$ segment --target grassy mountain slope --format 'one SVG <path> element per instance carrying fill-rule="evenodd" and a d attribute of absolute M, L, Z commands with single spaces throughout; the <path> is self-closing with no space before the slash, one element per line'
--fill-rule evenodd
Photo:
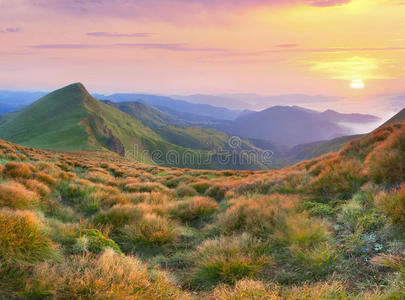
<path fill-rule="evenodd" d="M 405 121 L 405 108 L 398 113 L 382 125 L 383 126 L 387 125 L 391 125 L 397 123 Z"/>
<path fill-rule="evenodd" d="M 359 138 L 363 137 L 365 135 L 352 135 L 350 136 L 345 136 L 337 138 L 327 141 L 323 141 L 305 144 L 298 145 L 288 150 L 286 157 L 291 163 L 295 163 L 304 160 L 315 158 L 330 152 L 336 152 L 340 150 L 344 145 L 353 140 Z"/>
<path fill-rule="evenodd" d="M 224 300 L 232 299 L 313 300 L 360 300 L 405 299 L 405 122 L 381 128 L 364 137 L 348 142 L 341 151 L 303 162 L 282 170 L 262 171 L 215 171 L 168 168 L 143 164 L 106 152 L 50 152 L 19 146 L 0 139 L 0 299 L 134 299 L 197 300 L 201 299 Z"/>
<path fill-rule="evenodd" d="M 0 137 L 22 145 L 47 149 L 73 150 L 76 149 L 86 150 L 98 148 L 93 145 L 90 145 L 88 141 L 89 136 L 84 125 L 79 124 L 83 119 L 89 116 L 89 114 L 85 107 L 84 100 L 91 98 L 80 84 L 74 84 L 49 94 L 34 103 L 11 115 L 5 115 L 0 118 Z"/>
<path fill-rule="evenodd" d="M 142 102 L 121 102 L 117 103 L 109 101 L 103 101 L 109 105 L 115 107 L 141 121 L 146 126 L 150 127 L 168 142 L 187 148 L 203 150 L 213 150 L 228 149 L 230 148 L 228 143 L 230 137 L 226 134 L 220 131 L 212 129 L 194 126 L 190 126 L 185 122 L 171 117 L 165 113 Z M 241 141 L 240 148 L 244 150 L 260 151 L 259 147 L 256 147 L 247 141 Z"/>
<path fill-rule="evenodd" d="M 145 103 L 141 102 L 113 102 L 108 100 L 106 101 L 101 101 L 120 110 L 136 118 L 141 121 L 144 125 L 154 129 L 164 126 L 170 126 L 168 125 L 179 126 L 183 126 L 187 124 L 180 120 L 175 119 L 157 109 L 150 106 Z"/>

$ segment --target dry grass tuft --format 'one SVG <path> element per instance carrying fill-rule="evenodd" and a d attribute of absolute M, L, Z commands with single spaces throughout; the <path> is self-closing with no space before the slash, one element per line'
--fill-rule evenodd
<path fill-rule="evenodd" d="M 153 273 L 153 277 L 146 268 L 137 258 L 119 255 L 108 250 L 98 257 L 90 255 L 82 256 L 74 256 L 65 262 L 56 264 L 48 263 L 44 263 L 37 265 L 34 269 L 33 278 L 28 284 L 27 291 L 28 289 L 30 294 L 42 297 L 46 296 L 58 299 L 168 299 L 186 299 L 184 295 L 174 283 L 169 280 L 165 273 L 158 271 Z"/>
<path fill-rule="evenodd" d="M 208 197 L 196 196 L 188 200 L 178 202 L 173 204 L 169 211 L 172 216 L 180 219 L 185 222 L 193 221 L 200 218 L 206 218 L 211 216 L 219 210 L 219 206 L 215 200 Z"/>
<path fill-rule="evenodd" d="M 215 288 L 211 295 L 209 295 L 209 299 L 214 300 L 281 300 L 281 297 L 279 295 L 279 287 L 275 286 L 267 285 L 261 281 L 257 281 L 250 279 L 243 279 L 237 282 L 236 282 L 234 286 L 224 285 L 220 285 Z"/>
<path fill-rule="evenodd" d="M 31 177 L 32 175 L 32 170 L 30 165 L 26 163 L 18 162 L 10 162 L 5 165 L 5 171 L 4 169 L 5 176 L 12 178 L 18 179 L 20 178 L 24 178 L 26 179 Z"/>
<path fill-rule="evenodd" d="M 24 211 L 11 211 L 3 208 L 0 212 L 0 259 L 7 261 L 26 261 L 31 262 L 44 260 L 48 258 L 54 257 L 56 253 L 56 249 L 48 234 L 42 222 L 33 212 Z"/>
<path fill-rule="evenodd" d="M 221 282 L 232 284 L 243 278 L 254 278 L 267 266 L 271 264 L 272 260 L 269 256 L 263 255 L 260 242 L 247 234 L 244 234 L 239 236 L 221 237 L 217 239 L 207 240 L 195 250 L 191 259 L 194 263 L 193 274 L 193 279 L 196 285 L 204 288 L 213 286 Z"/>
<path fill-rule="evenodd" d="M 40 201 L 39 196 L 37 193 L 27 190 L 25 186 L 17 182 L 13 181 L 9 181 L 0 183 L 0 206 L 13 208 L 16 209 L 27 209 L 32 208 L 38 205 Z"/>
<path fill-rule="evenodd" d="M 39 172 L 38 171 L 35 175 L 36 179 L 46 184 L 53 186 L 57 184 L 58 183 L 58 179 L 48 174 L 43 171 Z"/>
<path fill-rule="evenodd" d="M 198 194 L 196 190 L 191 186 L 186 184 L 182 184 L 178 187 L 176 188 L 176 192 L 177 196 L 182 198 L 185 197 L 190 197 L 195 196 Z"/>
<path fill-rule="evenodd" d="M 265 237 L 274 232 L 275 228 L 282 225 L 285 221 L 286 215 L 288 211 L 293 210 L 298 200 L 298 198 L 294 196 L 290 196 L 274 194 L 269 196 L 260 196 L 247 199 L 243 197 L 231 200 L 230 203 L 232 206 L 218 216 L 218 225 L 223 234 L 231 234 L 235 232 L 248 232 L 256 236 Z"/>
<path fill-rule="evenodd" d="M 395 190 L 388 193 L 383 193 L 379 195 L 376 199 L 376 204 L 393 223 L 400 225 L 405 225 L 405 184 L 403 184 L 399 190 Z"/>
<path fill-rule="evenodd" d="M 142 246 L 160 246 L 171 243 L 176 239 L 178 235 L 176 223 L 164 217 L 151 213 L 147 213 L 138 221 L 125 226 L 122 231 L 123 248 L 127 250 L 133 249 Z"/>
<path fill-rule="evenodd" d="M 37 180 L 33 179 L 29 179 L 24 182 L 24 185 L 30 190 L 37 193 L 43 197 L 49 196 L 51 193 L 51 189 L 45 184 Z"/>

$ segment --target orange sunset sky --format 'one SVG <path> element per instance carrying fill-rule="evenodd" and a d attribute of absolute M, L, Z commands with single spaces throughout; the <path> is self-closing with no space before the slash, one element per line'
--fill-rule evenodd
<path fill-rule="evenodd" d="M 51 90 L 72 82 L 81 81 L 93 92 L 103 93 L 124 92 L 142 92 L 160 94 L 189 94 L 254 93 L 266 95 L 293 94 L 326 95 L 362 102 L 389 94 L 405 104 L 405 0 L 184 0 L 11 0 L 0 0 L 0 90 Z M 354 89 L 350 86 L 353 81 L 361 82 L 365 88 Z"/>

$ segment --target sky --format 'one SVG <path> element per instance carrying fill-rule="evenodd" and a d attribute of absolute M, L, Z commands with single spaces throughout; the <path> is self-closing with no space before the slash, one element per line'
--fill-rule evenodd
<path fill-rule="evenodd" d="M 117 92 L 139 92 L 161 94 L 203 94 L 250 93 L 265 95 L 299 94 L 332 96 L 343 100 L 338 103 L 342 111 L 352 107 L 365 107 L 368 101 L 377 103 L 386 102 L 393 97 L 400 103 L 405 91 L 405 0 L 57 0 L 0 0 L 0 90 L 52 90 L 80 80 L 91 91 L 105 94 Z M 358 84 L 363 88 L 350 88 Z"/>

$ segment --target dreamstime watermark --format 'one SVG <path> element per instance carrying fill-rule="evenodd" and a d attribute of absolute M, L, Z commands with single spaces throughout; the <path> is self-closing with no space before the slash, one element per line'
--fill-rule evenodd
<path fill-rule="evenodd" d="M 135 143 L 132 150 L 126 152 L 126 156 L 137 160 L 144 161 L 150 160 L 157 164 L 172 166 L 181 166 L 208 167 L 218 165 L 233 167 L 231 166 L 243 166 L 248 167 L 264 165 L 268 166 L 272 164 L 274 152 L 270 150 L 260 150 L 244 142 L 240 137 L 232 136 L 228 140 L 224 147 L 212 150 L 198 150 L 186 149 L 179 147 L 178 148 L 165 151 L 159 149 L 151 151 L 144 149 L 136 144 Z"/>

